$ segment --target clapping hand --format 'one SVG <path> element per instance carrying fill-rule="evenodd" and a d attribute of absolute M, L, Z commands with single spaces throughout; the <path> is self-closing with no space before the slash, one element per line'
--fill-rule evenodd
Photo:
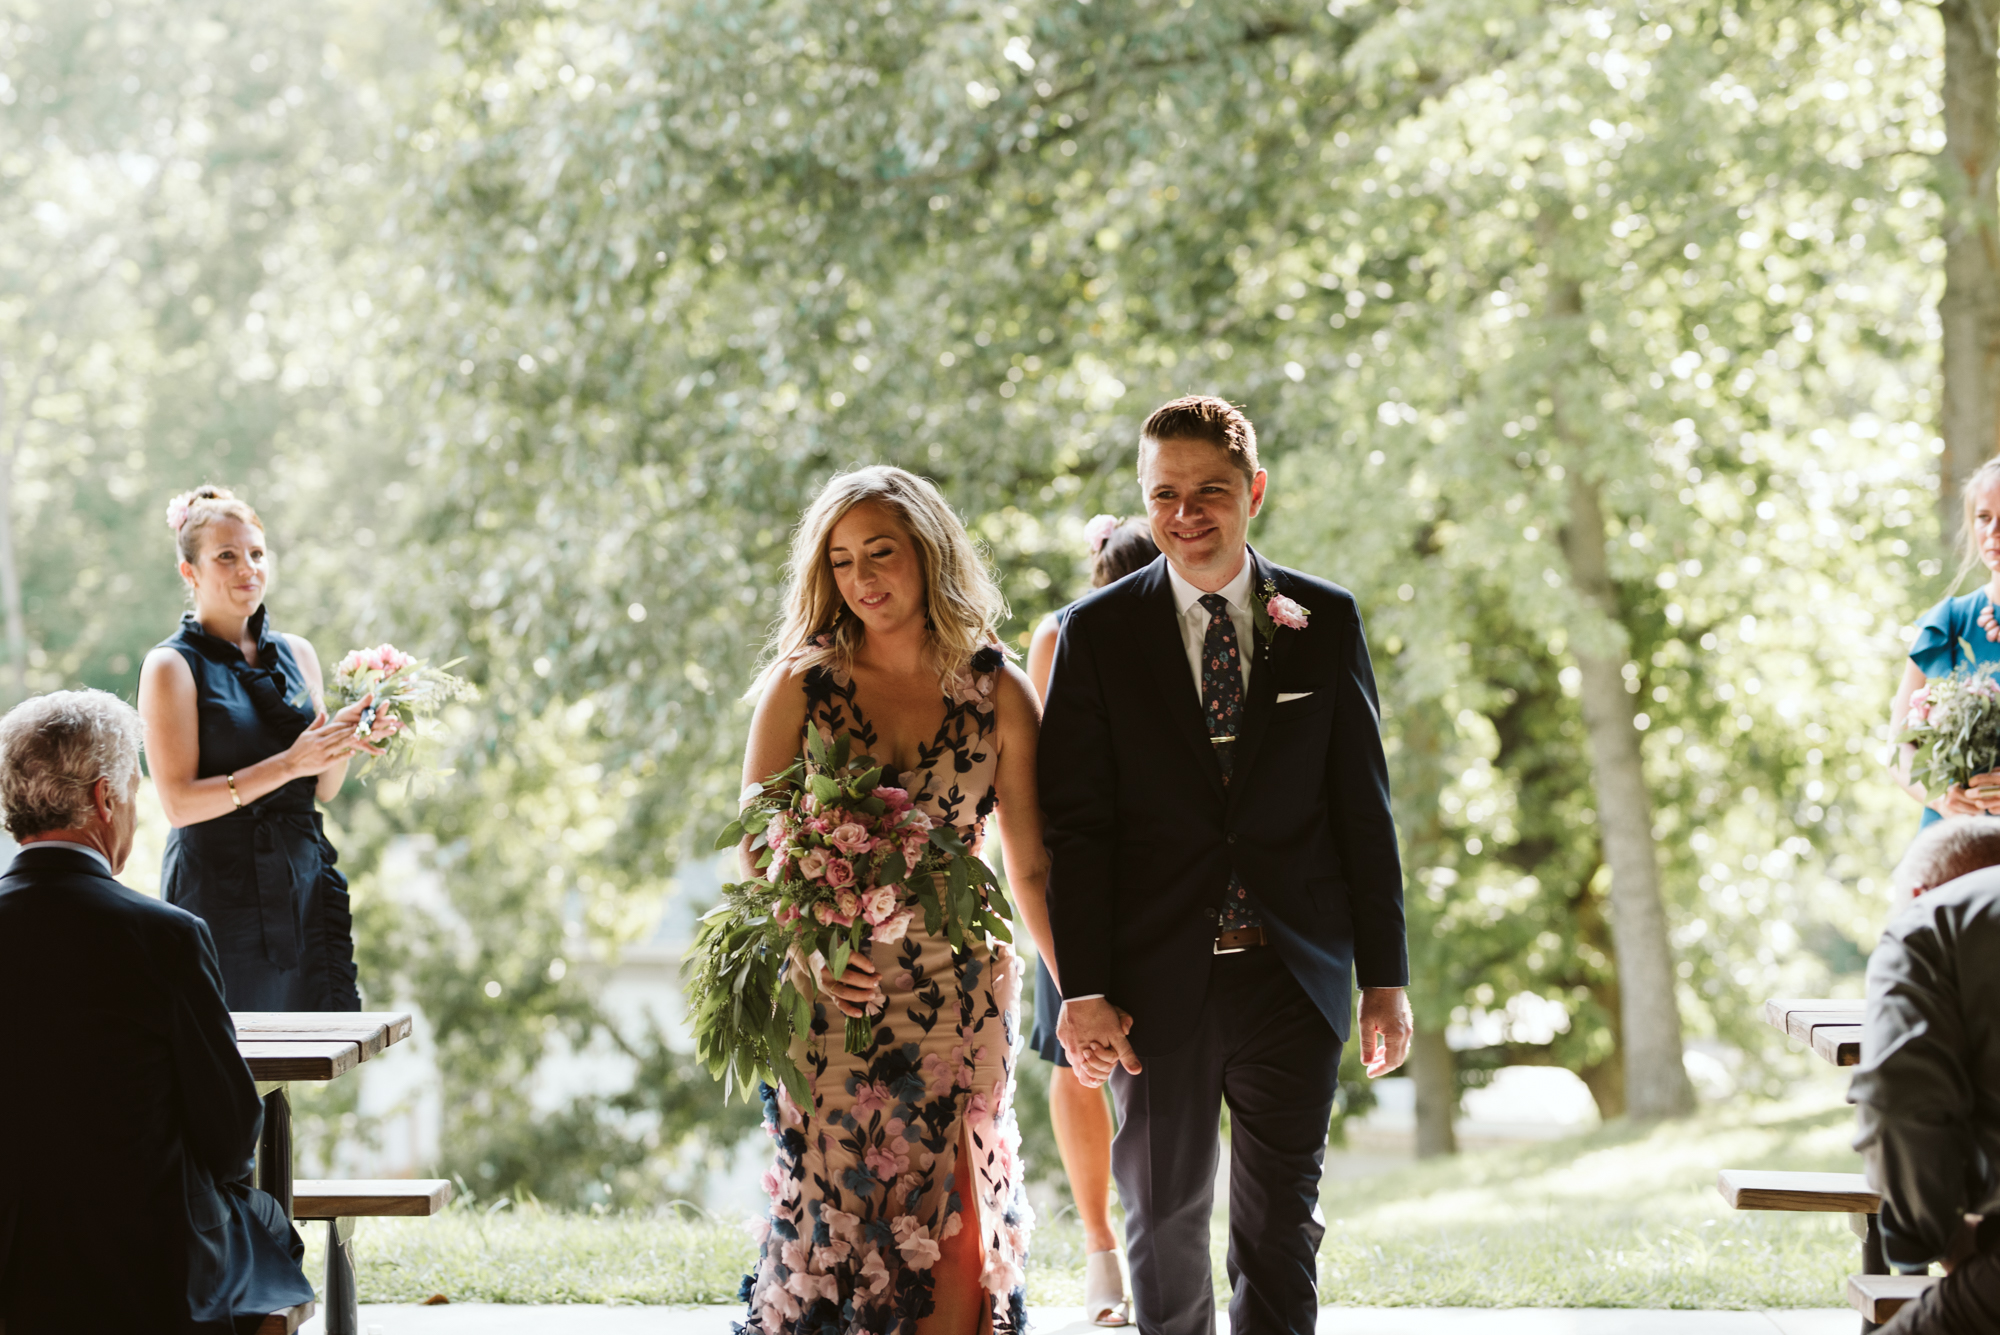
<path fill-rule="evenodd" d="M 1116 1067 L 1122 1065 L 1131 1075 L 1140 1073 L 1142 1066 L 1127 1037 L 1133 1023 L 1131 1016 L 1102 997 L 1064 1003 L 1056 1032 L 1079 1082 L 1088 1088 L 1101 1087 Z"/>
<path fill-rule="evenodd" d="M 330 718 L 320 709 L 312 721 L 287 750 L 294 772 L 301 776 L 321 774 L 346 760 L 357 751 L 371 755 L 382 755 L 381 748 L 372 744 L 374 738 L 359 738 L 354 733 L 362 710 L 369 702 L 368 697 L 344 708 Z"/>

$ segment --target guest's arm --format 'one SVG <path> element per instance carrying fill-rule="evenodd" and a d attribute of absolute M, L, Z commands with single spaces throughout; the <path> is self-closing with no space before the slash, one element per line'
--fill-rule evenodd
<path fill-rule="evenodd" d="M 356 750 L 373 750 L 352 736 L 362 708 L 357 701 L 330 720 L 321 713 L 285 751 L 234 771 L 233 776 L 198 777 L 200 750 L 198 704 L 193 673 L 176 649 L 155 648 L 143 664 L 137 702 L 144 729 L 146 763 L 168 822 L 177 829 L 223 816 L 301 777 L 321 774 Z"/>
<path fill-rule="evenodd" d="M 171 1033 L 177 1097 L 185 1142 L 192 1157 L 218 1181 L 233 1181 L 242 1175 L 254 1155 L 263 1116 L 252 1075 L 238 1049 L 233 1022 L 226 1006 L 217 956 L 207 924 L 195 919 L 186 935 L 177 943 L 175 967 L 168 972 L 174 989 Z"/>
<path fill-rule="evenodd" d="M 1918 1267 L 1949 1255 L 1967 1209 L 1966 1182 L 1974 1085 L 1963 1056 L 1970 1040 L 1960 1020 L 1938 932 L 1927 924 L 1904 933 L 1886 933 L 1871 956 L 1867 972 L 1868 998 L 1861 1059 L 1848 1096 L 1858 1107 L 1859 1134 L 1854 1146 L 1863 1153 L 1869 1181 L 1882 1193 L 1880 1225 L 1886 1259 L 1901 1266 Z"/>

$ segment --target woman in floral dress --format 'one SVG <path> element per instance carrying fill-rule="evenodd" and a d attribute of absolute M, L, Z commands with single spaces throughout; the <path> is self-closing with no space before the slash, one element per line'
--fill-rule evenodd
<path fill-rule="evenodd" d="M 917 915 L 898 940 L 881 933 L 836 982 L 816 959 L 821 995 L 810 1040 L 793 1051 L 813 1087 L 812 1107 L 797 1106 L 783 1090 L 766 1092 L 766 1125 L 777 1145 L 758 1269 L 744 1283 L 750 1313 L 740 1335 L 1017 1335 L 1025 1329 L 1024 1261 L 1032 1218 L 1024 1193 L 1012 1099 L 1021 963 L 1008 945 L 981 939 L 956 952 Z M 794 538 L 785 616 L 760 682 L 743 777 L 752 784 L 792 765 L 801 754 L 807 726 L 831 739 L 843 733 L 897 779 L 915 805 L 978 849 L 989 814 L 1006 809 L 1001 835 L 1011 899 L 1047 959 L 1046 864 L 1034 775 L 1039 709 L 1033 689 L 994 640 L 1006 605 L 963 528 L 932 484 L 899 469 L 876 466 L 833 478 L 808 509 Z M 838 1012 L 874 1018 L 876 1040 L 861 1055 L 846 1054 Z"/>

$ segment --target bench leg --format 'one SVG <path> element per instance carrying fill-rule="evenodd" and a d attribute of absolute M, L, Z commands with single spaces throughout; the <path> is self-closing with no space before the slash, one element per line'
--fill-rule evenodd
<path fill-rule="evenodd" d="M 1878 1214 L 1866 1214 L 1864 1225 L 1861 1217 L 1850 1215 L 1850 1222 L 1857 1226 L 1855 1230 L 1860 1236 L 1862 1244 L 1861 1269 L 1863 1274 L 1874 1275 L 1884 1275 L 1890 1272 L 1883 1255 Z M 1878 1331 L 1880 1326 L 1864 1317 L 1861 1324 L 1863 1335 Z"/>
<path fill-rule="evenodd" d="M 292 1215 L 293 1193 L 291 1112 L 286 1091 L 282 1086 L 265 1097 L 263 1127 L 256 1157 L 256 1186 L 275 1198 L 288 1218 Z"/>
<path fill-rule="evenodd" d="M 354 1224 L 352 1219 L 327 1220 L 327 1254 L 326 1259 L 324 1335 L 359 1335 L 358 1301 L 351 1246 Z"/>

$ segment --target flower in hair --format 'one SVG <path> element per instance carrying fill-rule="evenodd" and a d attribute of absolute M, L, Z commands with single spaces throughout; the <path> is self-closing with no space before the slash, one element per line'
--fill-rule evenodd
<path fill-rule="evenodd" d="M 1100 514 L 1090 520 L 1085 529 L 1085 537 L 1088 548 L 1092 555 L 1100 553 L 1111 535 L 1117 530 L 1121 522 L 1118 517 L 1108 514 Z"/>
<path fill-rule="evenodd" d="M 169 528 L 178 533 L 185 523 L 188 515 L 192 493 L 188 492 L 176 496 L 170 500 L 166 508 L 166 521 Z"/>

